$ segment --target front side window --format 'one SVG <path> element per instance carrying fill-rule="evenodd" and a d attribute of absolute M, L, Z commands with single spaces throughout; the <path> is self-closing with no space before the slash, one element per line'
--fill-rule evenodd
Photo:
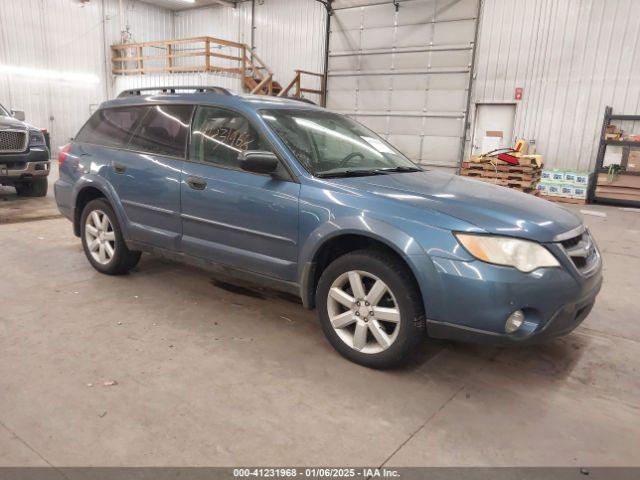
<path fill-rule="evenodd" d="M 240 169 L 238 155 L 241 151 L 253 150 L 272 151 L 271 147 L 245 117 L 232 111 L 211 107 L 200 107 L 196 113 L 193 126 L 190 150 L 190 158 L 194 161 L 213 164 L 227 168 Z"/>
<path fill-rule="evenodd" d="M 146 112 L 146 107 L 119 107 L 113 108 L 101 109 L 95 112 L 76 137 L 76 140 L 83 142 L 111 147 L 125 147 L 134 128 Z"/>
<path fill-rule="evenodd" d="M 260 115 L 287 146 L 305 168 L 314 175 L 321 177 L 378 174 L 396 171 L 417 171 L 422 170 L 396 149 L 376 134 L 360 124 L 344 116 L 321 110 L 281 109 L 262 110 Z"/>
<path fill-rule="evenodd" d="M 178 157 L 184 157 L 189 131 L 189 126 L 194 107 L 183 105 L 154 105 L 146 108 L 146 113 L 129 142 L 128 148 L 132 150 L 146 152 L 154 154 Z"/>

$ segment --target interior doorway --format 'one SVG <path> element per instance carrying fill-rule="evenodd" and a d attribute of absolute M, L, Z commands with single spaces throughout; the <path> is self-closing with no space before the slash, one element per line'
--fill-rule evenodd
<path fill-rule="evenodd" d="M 514 143 L 513 137 L 516 108 L 516 103 L 480 103 L 476 104 L 475 123 L 472 145 L 472 155 L 479 155 L 500 148 L 505 148 L 512 147 Z"/>

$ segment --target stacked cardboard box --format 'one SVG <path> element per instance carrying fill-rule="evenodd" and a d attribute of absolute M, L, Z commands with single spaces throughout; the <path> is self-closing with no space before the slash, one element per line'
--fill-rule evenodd
<path fill-rule="evenodd" d="M 589 184 L 592 175 L 590 172 L 582 171 L 554 169 L 542 170 L 541 181 L 537 187 L 541 195 L 549 200 L 572 203 L 585 203 L 586 201 Z"/>
<path fill-rule="evenodd" d="M 636 173 L 640 172 L 640 150 L 632 149 L 629 152 L 626 168 L 626 171 Z"/>

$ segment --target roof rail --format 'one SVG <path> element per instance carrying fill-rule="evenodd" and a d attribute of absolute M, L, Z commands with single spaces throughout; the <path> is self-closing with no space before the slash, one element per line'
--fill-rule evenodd
<path fill-rule="evenodd" d="M 225 95 L 233 95 L 233 93 L 226 88 L 214 86 L 173 86 L 169 87 L 149 87 L 123 90 L 118 96 L 118 98 L 133 96 L 142 96 L 149 93 L 147 92 L 158 92 L 162 94 L 191 93 L 215 93 Z M 191 90 L 195 92 L 182 92 L 185 91 L 189 91 Z"/>
<path fill-rule="evenodd" d="M 284 97 L 295 100 L 305 103 L 307 103 L 313 105 L 317 105 L 317 103 L 307 98 L 301 97 Z"/>

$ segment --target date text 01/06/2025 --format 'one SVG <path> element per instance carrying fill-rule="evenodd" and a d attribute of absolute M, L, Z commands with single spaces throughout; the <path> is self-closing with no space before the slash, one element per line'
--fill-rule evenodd
<path fill-rule="evenodd" d="M 274 468 L 237 468 L 233 470 L 233 474 L 234 478 L 247 478 L 251 477 L 264 478 L 294 478 L 296 477 L 307 478 L 396 478 L 400 476 L 398 470 L 383 468 L 332 468 L 328 467 L 320 468 Z"/>

